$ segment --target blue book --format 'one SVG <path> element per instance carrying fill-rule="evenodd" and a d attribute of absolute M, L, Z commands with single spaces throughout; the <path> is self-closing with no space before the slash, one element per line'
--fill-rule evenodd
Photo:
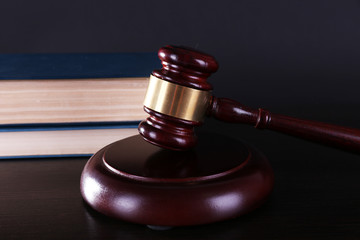
<path fill-rule="evenodd" d="M 0 125 L 7 124 L 69 123 L 78 122 L 111 122 L 134 121 L 143 119 L 145 115 L 142 109 L 142 104 L 148 82 L 148 78 L 153 69 L 160 68 L 160 62 L 157 57 L 156 53 L 116 53 L 102 54 L 96 53 L 94 54 L 0 54 Z"/>
<path fill-rule="evenodd" d="M 89 157 L 103 147 L 111 143 L 133 135 L 138 134 L 137 128 L 138 122 L 106 122 L 104 123 L 89 123 L 67 124 L 40 124 L 14 125 L 5 125 L 0 128 L 0 159 L 35 158 L 60 157 Z"/>
<path fill-rule="evenodd" d="M 147 79 L 152 70 L 162 68 L 156 53 L 95 53 L 93 54 L 0 54 L 0 158 L 14 158 L 60 156 L 89 156 L 105 145 L 125 137 L 136 134 L 138 122 L 146 117 L 142 104 L 147 86 Z"/>

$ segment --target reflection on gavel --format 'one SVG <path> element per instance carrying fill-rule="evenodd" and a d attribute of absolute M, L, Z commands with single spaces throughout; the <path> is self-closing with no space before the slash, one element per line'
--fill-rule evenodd
<path fill-rule="evenodd" d="M 269 129 L 306 139 L 353 151 L 360 152 L 360 130 L 318 122 L 298 119 L 282 115 L 275 114 L 263 109 L 252 109 L 230 99 L 222 98 L 217 98 L 211 95 L 212 86 L 205 80 L 219 68 L 215 59 L 211 56 L 195 50 L 182 47 L 166 46 L 159 50 L 158 54 L 163 66 L 162 70 L 153 70 L 144 102 L 144 109 L 150 116 L 139 124 L 139 131 L 145 140 L 160 147 L 176 150 L 186 150 L 195 146 L 197 140 L 193 128 L 202 124 L 203 118 L 207 115 L 226 122 L 251 124 L 260 129 Z"/>

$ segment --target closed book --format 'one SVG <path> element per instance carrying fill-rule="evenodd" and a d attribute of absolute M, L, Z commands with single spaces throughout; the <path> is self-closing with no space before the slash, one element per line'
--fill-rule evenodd
<path fill-rule="evenodd" d="M 148 77 L 152 70 L 160 67 L 155 53 L 111 53 L 109 54 L 0 54 L 0 124 L 52 123 L 93 122 L 112 122 L 141 120 L 146 116 L 143 110 L 143 101 L 148 82 Z"/>
<path fill-rule="evenodd" d="M 56 157 L 86 157 L 90 156 L 106 145 L 118 140 L 134 135 L 138 133 L 137 128 L 138 122 L 118 122 L 107 123 L 55 124 L 48 124 L 40 125 L 36 124 L 30 125 L 4 126 L 0 127 L 0 159 L 25 158 Z"/>

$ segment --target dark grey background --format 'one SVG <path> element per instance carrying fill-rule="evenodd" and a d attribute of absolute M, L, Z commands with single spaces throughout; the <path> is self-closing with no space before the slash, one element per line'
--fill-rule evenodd
<path fill-rule="evenodd" d="M 215 56 L 220 64 L 220 69 L 210 80 L 214 86 L 216 95 L 230 97 L 254 107 L 262 106 L 278 112 L 294 114 L 300 117 L 313 117 L 306 113 L 312 108 L 313 112 L 324 111 L 333 119 L 321 119 L 332 122 L 336 119 L 337 113 L 344 114 L 341 109 L 345 108 L 354 109 L 354 119 L 360 106 L 359 88 L 360 70 L 360 0 L 325 0 L 321 1 L 285 0 L 194 1 L 162 1 L 76 0 L 9 0 L 0 2 L 0 53 L 42 53 L 65 52 L 128 52 L 155 51 L 163 45 L 170 44 L 189 46 L 209 53 Z"/>
<path fill-rule="evenodd" d="M 214 86 L 216 95 L 230 97 L 253 107 L 264 107 L 279 113 L 360 128 L 360 46 L 360 0 L 293 0 L 185 1 L 55 0 L 1 0 L 0 5 L 0 53 L 105 52 L 129 52 L 154 51 L 166 44 L 186 45 L 209 53 L 215 56 L 220 64 L 220 70 L 209 79 Z M 5 184 L 1 185 L 3 193 L 0 218 L 3 227 L 0 232 L 4 238 L 65 238 L 71 236 L 92 239 L 114 238 L 131 239 L 205 239 L 279 239 L 354 239 L 359 237 L 359 155 L 348 153 L 268 131 L 258 131 L 246 126 L 220 123 L 208 118 L 203 128 L 241 138 L 264 152 L 273 167 L 275 175 L 275 186 L 273 194 L 266 205 L 252 213 L 240 218 L 206 226 L 182 228 L 160 233 L 151 231 L 142 226 L 112 220 L 98 215 L 92 216 L 82 203 L 78 188 L 80 171 L 85 162 L 77 159 L 64 160 L 14 161 L 1 161 L 2 179 Z M 12 174 L 7 169 L 15 169 Z"/>

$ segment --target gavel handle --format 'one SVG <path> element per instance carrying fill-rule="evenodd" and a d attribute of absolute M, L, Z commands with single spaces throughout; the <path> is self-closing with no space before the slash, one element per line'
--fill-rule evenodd
<path fill-rule="evenodd" d="M 225 98 L 219 98 L 213 97 L 209 114 L 219 120 L 227 122 L 238 123 L 242 123 L 254 125 L 257 129 L 268 129 L 305 139 L 317 142 L 351 151 L 360 152 L 360 130 L 356 129 L 348 128 L 320 122 L 304 120 L 277 114 L 270 113 L 270 112 L 261 108 L 256 110 L 245 106 L 233 100 Z"/>

